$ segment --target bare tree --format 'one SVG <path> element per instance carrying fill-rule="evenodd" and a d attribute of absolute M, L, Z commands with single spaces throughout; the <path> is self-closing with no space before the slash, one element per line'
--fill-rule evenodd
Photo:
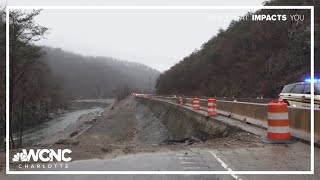
<path fill-rule="evenodd" d="M 16 94 L 15 90 L 17 85 L 25 73 L 28 72 L 33 64 L 36 63 L 41 55 L 40 47 L 34 45 L 33 43 L 40 40 L 46 33 L 48 29 L 42 26 L 35 23 L 35 18 L 42 10 L 34 10 L 30 12 L 19 10 L 14 10 L 9 13 L 10 26 L 9 39 L 10 37 L 9 43 L 10 47 L 9 51 L 10 75 L 9 96 L 10 104 L 9 102 L 10 113 L 9 111 L 10 117 L 9 121 L 10 131 L 10 140 L 12 148 L 15 148 L 13 137 L 12 127 L 13 117 L 13 108 L 12 106 L 15 99 Z M 21 126 L 20 129 L 24 129 Z"/>
<path fill-rule="evenodd" d="M 1 8 L 0 13 L 0 85 L 0 111 L 0 144 L 4 138 L 5 134 L 5 125 L 6 109 L 5 104 L 6 98 L 5 100 L 6 94 L 6 89 L 5 84 L 6 84 L 5 80 L 6 70 L 5 72 L 6 64 L 6 35 L 5 30 L 6 32 L 5 13 L 5 8 L 0 7 Z M 1 145 L 2 146 L 4 144 L 1 144 Z"/>

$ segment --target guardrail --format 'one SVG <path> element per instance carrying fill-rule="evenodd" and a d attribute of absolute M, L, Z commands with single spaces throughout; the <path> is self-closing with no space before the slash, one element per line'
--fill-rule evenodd
<path fill-rule="evenodd" d="M 267 119 L 267 104 L 256 103 L 242 102 L 227 101 L 223 100 L 217 100 L 217 106 L 218 114 L 226 116 L 247 123 L 249 123 L 262 128 L 268 128 Z M 311 123 L 311 109 L 307 108 L 295 108 L 289 107 L 288 112 L 289 113 L 290 131 L 293 136 L 303 140 L 310 141 Z M 320 110 L 314 110 L 314 117 L 315 137 L 315 143 L 320 144 Z M 178 97 L 152 96 L 152 98 L 156 98 L 170 102 L 178 103 Z M 200 99 L 200 110 L 207 111 L 207 99 Z M 183 98 L 183 105 L 192 106 L 193 98 Z"/>

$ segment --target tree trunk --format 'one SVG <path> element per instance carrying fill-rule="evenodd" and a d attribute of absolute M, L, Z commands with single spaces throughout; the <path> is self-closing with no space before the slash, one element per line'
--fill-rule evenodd
<path fill-rule="evenodd" d="M 9 134 L 11 145 L 11 146 L 14 150 L 15 146 L 13 139 L 13 135 L 12 130 L 13 132 L 12 125 L 13 111 L 12 104 L 13 106 L 12 100 L 13 102 L 13 90 L 12 85 L 9 84 L 9 90 L 10 88 L 9 95 Z"/>
<path fill-rule="evenodd" d="M 22 145 L 22 139 L 23 137 L 22 138 L 23 132 L 24 127 L 23 129 L 24 124 L 23 126 L 24 118 L 24 107 L 25 101 L 25 97 L 23 94 L 21 105 L 21 116 L 20 123 L 19 138 L 19 146 L 21 149 Z"/>

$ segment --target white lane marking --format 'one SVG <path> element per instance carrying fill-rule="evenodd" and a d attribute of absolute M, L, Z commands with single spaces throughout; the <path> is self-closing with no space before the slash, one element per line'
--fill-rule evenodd
<path fill-rule="evenodd" d="M 228 165 L 218 157 L 214 151 L 210 151 L 209 150 L 210 154 L 212 154 L 217 161 L 220 162 L 220 163 L 224 169 L 225 168 L 227 171 L 234 171 L 229 167 L 228 166 Z M 237 175 L 233 174 L 230 174 L 231 176 L 237 180 L 244 180 L 242 179 Z"/>

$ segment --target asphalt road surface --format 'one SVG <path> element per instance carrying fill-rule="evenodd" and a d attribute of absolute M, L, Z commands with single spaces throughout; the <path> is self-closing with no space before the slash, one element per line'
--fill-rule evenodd
<path fill-rule="evenodd" d="M 319 147 L 315 149 L 316 175 L 233 175 L 228 174 L 188 175 L 145 175 L 141 174 L 131 175 L 118 175 L 123 171 L 181 171 L 181 173 L 191 171 L 220 171 L 227 172 L 232 170 L 235 171 L 306 171 L 310 170 L 310 146 L 300 142 L 294 144 L 284 145 L 272 145 L 259 142 L 250 138 L 246 139 L 246 133 L 237 135 L 189 145 L 158 145 L 149 149 L 152 151 L 146 151 L 145 148 L 150 147 L 144 143 L 154 143 L 169 135 L 166 133 L 159 134 L 153 133 L 164 128 L 160 124 L 156 124 L 152 117 L 145 111 L 141 116 L 135 112 L 136 105 L 131 98 L 117 104 L 109 114 L 98 118 L 97 123 L 91 129 L 79 136 L 80 144 L 76 146 L 66 145 L 66 147 L 71 148 L 73 152 L 72 156 L 73 161 L 68 163 L 68 169 L 39 169 L 38 171 L 48 170 L 58 173 L 58 175 L 16 175 L 0 176 L 0 180 L 4 179 L 17 180 L 78 180 L 115 179 L 160 180 L 164 179 L 175 180 L 205 180 L 209 179 L 228 180 L 267 180 L 271 179 L 280 180 L 320 179 L 319 171 L 320 153 Z M 104 175 L 88 175 L 86 171 L 118 171 L 114 174 Z M 61 175 L 58 171 L 71 171 L 75 173 L 83 173 L 83 175 Z M 91 155 L 83 159 L 77 154 L 84 151 Z M 21 171 L 30 170 L 36 171 L 38 169 L 17 169 L 15 168 L 11 170 Z M 148 123 L 144 123 L 143 118 L 145 118 Z M 83 149 L 79 148 L 81 145 L 86 147 Z"/>
<path fill-rule="evenodd" d="M 246 154 L 240 156 L 237 152 L 231 155 L 231 151 L 220 152 L 214 150 L 210 150 L 192 149 L 194 150 L 171 152 L 141 153 L 128 155 L 110 159 L 105 159 L 103 160 L 97 159 L 74 161 L 68 164 L 69 168 L 63 170 L 74 171 L 79 171 L 81 174 L 89 168 L 98 171 L 120 171 L 198 171 L 220 171 L 243 170 L 263 170 L 264 166 L 268 166 L 270 162 L 267 159 L 274 162 L 274 160 L 267 157 L 261 161 L 255 161 L 249 158 L 245 162 L 241 163 L 242 159 Z M 156 180 L 169 179 L 176 180 L 180 179 L 187 180 L 205 180 L 209 179 L 226 180 L 253 180 L 286 179 L 290 180 L 311 179 L 319 179 L 319 175 L 227 175 L 216 174 L 204 175 L 88 175 L 84 174 L 85 175 L 13 175 L 6 177 L 11 180 L 54 180 L 59 179 L 74 180 L 91 179 L 89 180 L 104 179 L 137 179 L 142 180 L 147 179 Z M 287 157 L 285 156 L 281 157 L 281 153 L 279 150 L 278 162 L 289 163 L 284 161 Z M 293 163 L 289 165 L 293 170 L 299 166 Z M 41 169 L 51 171 L 54 169 Z M 249 150 L 247 154 L 253 154 Z M 300 148 L 299 144 L 296 148 Z M 247 163 L 251 160 L 251 164 Z M 305 170 L 309 170 L 307 166 Z M 270 169 L 274 171 L 278 169 Z"/>

